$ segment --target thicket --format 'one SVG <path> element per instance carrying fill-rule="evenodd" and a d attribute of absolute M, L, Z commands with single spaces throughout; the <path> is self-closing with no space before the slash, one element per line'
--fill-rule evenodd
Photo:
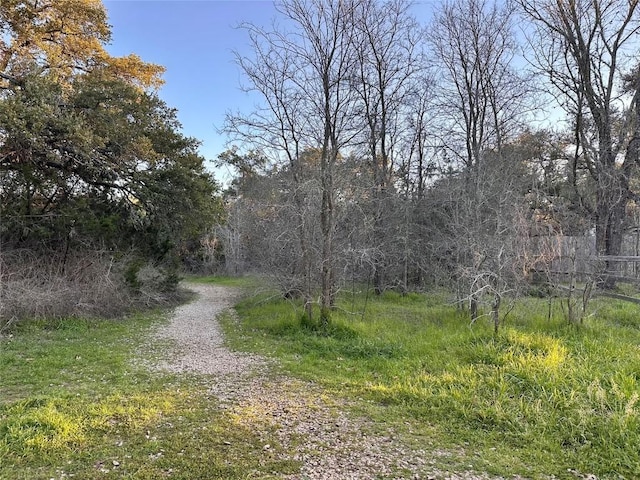
<path fill-rule="evenodd" d="M 229 221 L 218 233 L 228 273 L 252 271 L 268 275 L 286 298 L 302 298 L 308 317 L 317 316 L 326 323 L 338 293 L 354 284 L 372 285 L 378 295 L 389 289 L 405 292 L 443 286 L 457 293 L 459 306 L 467 306 L 472 319 L 489 314 L 497 331 L 515 297 L 532 290 L 531 279 L 570 285 L 570 317 L 576 319 L 576 280 L 598 288 L 614 290 L 621 268 L 614 258 L 624 254 L 625 238 L 637 230 L 637 174 L 640 161 L 640 87 L 637 61 L 638 3 L 586 2 L 458 0 L 434 7 L 429 25 L 419 25 L 409 3 L 403 0 L 379 2 L 282 0 L 276 4 L 281 21 L 268 28 L 244 24 L 253 51 L 236 55 L 248 89 L 262 100 L 254 111 L 228 115 L 225 130 L 239 146 L 220 155 L 219 161 L 236 169 L 239 176 L 228 191 Z M 577 263 L 598 257 L 601 263 L 579 273 L 566 265 L 571 256 Z M 588 248 L 570 253 L 564 246 L 570 237 Z"/>
<path fill-rule="evenodd" d="M 198 141 L 182 136 L 175 111 L 158 98 L 155 89 L 161 82 L 162 67 L 142 62 L 138 57 L 111 58 L 103 49 L 110 36 L 104 8 L 99 2 L 3 2 L 0 8 L 0 30 L 4 31 L 0 44 L 0 326 L 30 316 L 115 315 L 137 305 L 167 302 L 176 292 L 182 252 L 197 249 L 199 237 L 209 230 L 221 214 L 216 185 L 197 152 Z"/>

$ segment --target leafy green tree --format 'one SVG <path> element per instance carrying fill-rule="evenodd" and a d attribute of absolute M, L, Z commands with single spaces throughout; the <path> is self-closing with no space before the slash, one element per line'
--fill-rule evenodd
<path fill-rule="evenodd" d="M 4 241 L 29 246 L 49 239 L 55 249 L 71 232 L 124 247 L 123 243 L 143 246 L 147 253 L 162 257 L 172 247 L 204 230 L 214 221 L 217 214 L 216 185 L 204 168 L 204 161 L 197 153 L 197 142 L 180 134 L 174 110 L 169 108 L 155 95 L 142 92 L 134 86 L 98 71 L 75 78 L 70 88 L 63 88 L 48 76 L 31 75 L 0 102 L 0 121 L 3 141 L 0 145 L 0 171 L 2 175 L 2 204 L 5 217 L 3 224 Z"/>

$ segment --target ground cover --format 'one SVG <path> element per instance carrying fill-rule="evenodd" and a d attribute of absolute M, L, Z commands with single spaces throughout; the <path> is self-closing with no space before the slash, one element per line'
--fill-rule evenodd
<path fill-rule="evenodd" d="M 319 398 L 334 398 L 357 419 L 368 419 L 365 437 L 354 445 L 356 457 L 376 447 L 375 462 L 384 462 L 385 451 L 401 445 L 407 460 L 418 451 L 426 478 L 489 478 L 481 472 L 508 478 L 515 474 L 528 478 L 639 478 L 638 377 L 640 373 L 640 324 L 636 305 L 598 298 L 581 328 L 566 325 L 557 301 L 550 306 L 545 299 L 524 299 L 510 312 L 500 336 L 494 337 L 488 321 L 470 326 L 466 316 L 449 305 L 446 295 L 386 294 L 381 297 L 345 294 L 341 297 L 332 326 L 325 330 L 304 319 L 301 307 L 269 293 L 259 294 L 255 282 L 237 309 L 240 316 L 226 315 L 224 324 L 234 346 L 278 359 L 281 369 L 311 384 L 285 380 L 286 390 L 271 389 L 268 378 L 256 399 L 245 397 L 237 406 L 221 404 L 209 375 L 161 373 L 147 367 L 165 350 L 163 345 L 149 345 L 149 332 L 167 319 L 161 312 L 112 321 L 64 320 L 32 321 L 20 324 L 0 339 L 0 479 L 101 478 L 300 478 L 301 458 L 294 458 L 289 428 L 300 429 L 301 409 L 310 408 L 305 420 L 315 433 L 320 426 L 317 402 L 298 401 L 310 384 Z M 347 440 L 355 422 L 334 419 L 335 443 L 328 430 L 314 440 L 317 449 Z M 258 405 L 268 418 L 256 417 Z M 399 478 L 416 478 L 398 471 Z"/>
<path fill-rule="evenodd" d="M 269 472 L 291 473 L 298 470 L 299 464 L 286 459 L 277 443 L 272 442 L 267 453 L 257 433 L 220 409 L 202 376 L 163 374 L 131 360 L 142 357 L 153 362 L 154 350 L 146 345 L 150 329 L 164 321 L 165 316 L 157 312 L 114 321 L 91 321 L 75 319 L 48 321 L 32 321 L 20 324 L 8 335 L 0 338 L 0 479 L 19 480 L 76 478 L 89 479 L 117 478 L 154 479 L 162 478 L 199 479 L 281 478 Z"/>
<path fill-rule="evenodd" d="M 640 381 L 640 316 L 635 305 L 604 299 L 594 300 L 591 313 L 580 327 L 566 325 L 559 302 L 530 298 L 520 301 L 510 312 L 500 334 L 494 338 L 489 320 L 470 325 L 467 316 L 452 306 L 444 295 L 401 295 L 391 292 L 378 297 L 347 294 L 341 297 L 331 326 L 324 330 L 304 320 L 302 307 L 267 294 L 249 296 L 237 306 L 240 321 L 227 317 L 226 328 L 234 347 L 277 357 L 290 374 L 316 382 L 336 394 L 359 400 L 356 408 L 378 422 L 381 429 L 392 428 L 419 446 L 452 453 L 440 457 L 438 468 L 445 471 L 470 470 L 508 477 L 515 474 L 531 478 L 589 478 L 640 478 Z"/>

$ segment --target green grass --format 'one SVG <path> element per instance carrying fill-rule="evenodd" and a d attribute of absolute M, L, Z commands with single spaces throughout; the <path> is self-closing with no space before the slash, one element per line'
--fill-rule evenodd
<path fill-rule="evenodd" d="M 25 480 L 75 477 L 85 479 L 117 478 L 154 479 L 167 477 L 181 479 L 217 479 L 279 478 L 269 472 L 294 473 L 300 468 L 279 446 L 268 430 L 256 431 L 218 408 L 216 400 L 207 393 L 206 381 L 201 377 L 177 376 L 154 373 L 130 361 L 142 352 L 147 356 L 155 356 L 144 343 L 144 339 L 151 326 L 164 320 L 161 314 L 155 313 L 114 321 L 59 320 L 26 322 L 18 325 L 9 337 L 0 338 L 0 479 Z M 263 451 L 265 435 L 271 447 L 268 452 Z"/>
<path fill-rule="evenodd" d="M 244 276 L 240 277 L 212 276 L 190 276 L 185 279 L 189 282 L 207 284 L 213 284 L 225 286 L 243 288 L 247 289 L 258 286 L 259 282 L 256 278 Z"/>
<path fill-rule="evenodd" d="M 227 331 L 237 347 L 279 357 L 286 369 L 296 376 L 313 380 L 332 391 L 361 400 L 359 409 L 381 423 L 381 427 L 404 431 L 405 438 L 423 449 L 447 449 L 453 453 L 440 460 L 440 467 L 451 471 L 469 469 L 507 476 L 517 473 L 534 479 L 554 474 L 557 478 L 575 478 L 576 473 L 597 475 L 601 478 L 640 478 L 640 312 L 635 305 L 602 299 L 593 302 L 593 313 L 580 328 L 565 324 L 559 304 L 552 304 L 552 319 L 548 319 L 549 303 L 542 299 L 524 299 L 514 307 L 499 336 L 494 338 L 489 320 L 470 326 L 466 315 L 451 307 L 442 296 L 401 295 L 390 293 L 369 299 L 363 316 L 364 298 L 347 295 L 340 301 L 331 326 L 323 330 L 301 320 L 302 307 L 264 296 L 245 299 L 237 308 L 241 321 L 227 320 Z"/>
<path fill-rule="evenodd" d="M 494 338 L 489 320 L 470 326 L 466 316 L 448 305 L 446 296 L 386 294 L 366 300 L 361 295 L 342 297 L 329 329 L 302 320 L 302 307 L 266 294 L 245 298 L 238 307 L 240 322 L 228 316 L 225 326 L 235 346 L 279 358 L 285 369 L 300 378 L 313 380 L 335 395 L 352 397 L 356 411 L 372 418 L 382 433 L 391 429 L 423 451 L 434 468 L 452 472 L 472 470 L 508 477 L 515 473 L 531 478 L 576 478 L 576 474 L 597 474 L 599 479 L 640 478 L 640 317 L 637 305 L 597 298 L 582 328 L 566 325 L 557 301 L 548 320 L 548 302 L 540 299 L 523 299 L 510 313 L 501 334 Z M 11 337 L 0 337 L 0 479 L 14 480 L 62 478 L 203 479 L 278 478 L 299 471 L 300 465 L 279 445 L 271 426 L 225 412 L 208 392 L 207 378 L 153 373 L 130 359 L 157 355 L 144 344 L 149 329 L 164 319 L 159 312 L 112 321 L 66 320 L 26 322 L 15 326 Z M 248 283 L 217 278 L 202 281 L 243 287 Z"/>

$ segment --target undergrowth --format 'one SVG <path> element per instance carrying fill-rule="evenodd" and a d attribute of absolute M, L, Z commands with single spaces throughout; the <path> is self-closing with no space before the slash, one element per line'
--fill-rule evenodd
<path fill-rule="evenodd" d="M 640 317 L 636 306 L 605 299 L 594 300 L 594 311 L 581 328 L 567 324 L 557 303 L 550 306 L 545 299 L 522 299 L 510 313 L 498 337 L 494 336 L 489 322 L 470 325 L 467 314 L 446 303 L 446 299 L 437 295 L 401 295 L 391 292 L 378 297 L 342 296 L 328 328 L 309 325 L 302 315 L 302 306 L 264 295 L 246 299 L 237 307 L 240 322 L 227 321 L 227 331 L 237 347 L 279 357 L 291 373 L 362 401 L 361 410 L 386 425 L 404 429 L 407 439 L 424 449 L 426 437 L 433 446 L 459 452 L 457 463 L 444 468 L 470 469 L 506 476 L 518 474 L 534 478 L 571 478 L 592 473 L 600 478 L 640 478 L 640 340 Z"/>
<path fill-rule="evenodd" d="M 2 248 L 0 252 L 0 334 L 6 333 L 17 323 L 35 318 L 47 319 L 88 318 L 116 318 L 143 309 L 174 306 L 185 299 L 185 293 L 177 287 L 180 278 L 173 269 L 154 264 L 132 254 L 117 254 L 108 250 L 73 250 L 69 252 Z"/>

